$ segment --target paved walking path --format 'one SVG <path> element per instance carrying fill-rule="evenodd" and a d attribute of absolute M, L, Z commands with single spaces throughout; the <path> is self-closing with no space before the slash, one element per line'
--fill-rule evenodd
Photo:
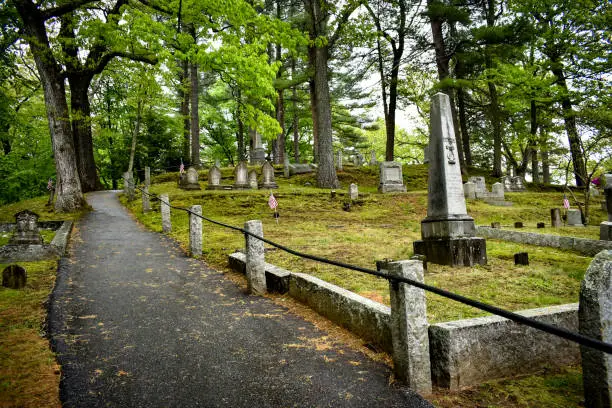
<path fill-rule="evenodd" d="M 52 298 L 50 318 L 50 331 L 62 368 L 61 398 L 65 407 L 418 407 L 430 407 L 428 403 L 411 391 L 388 384 L 389 369 L 347 348 L 316 349 L 315 344 L 326 334 L 267 299 L 247 295 L 220 273 L 203 266 L 201 262 L 186 257 L 169 238 L 146 230 L 131 218 L 112 192 L 100 192 L 88 195 L 94 210 L 78 222 L 72 236 L 71 254 L 61 261 L 57 284 Z"/>

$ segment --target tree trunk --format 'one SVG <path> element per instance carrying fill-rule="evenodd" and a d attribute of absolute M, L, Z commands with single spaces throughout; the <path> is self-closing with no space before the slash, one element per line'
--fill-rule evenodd
<path fill-rule="evenodd" d="M 131 174 L 133 173 L 133 169 L 137 139 L 140 129 L 141 118 L 142 104 L 142 99 L 139 98 L 137 105 L 137 113 L 136 120 L 132 137 L 128 169 L 128 173 Z"/>
<path fill-rule="evenodd" d="M 502 159 L 501 161 L 502 153 L 502 137 L 501 114 L 499 110 L 497 90 L 495 86 L 492 82 L 488 82 L 488 86 L 490 99 L 490 105 L 488 110 L 489 118 L 493 131 L 493 140 L 494 144 L 492 177 L 502 177 Z"/>
<path fill-rule="evenodd" d="M 3 129 L 0 132 L 0 140 L 1 142 L 4 155 L 8 155 L 11 152 L 12 148 L 10 141 L 9 136 L 10 125 L 7 123 L 3 125 Z"/>
<path fill-rule="evenodd" d="M 247 161 L 246 147 L 244 141 L 244 124 L 242 120 L 241 107 L 241 97 L 239 91 L 236 97 L 237 101 L 236 115 L 237 125 L 237 135 L 236 133 L 237 141 L 237 156 L 238 162 Z M 233 158 L 232 160 L 232 166 L 233 164 Z"/>
<path fill-rule="evenodd" d="M 178 93 L 180 101 L 180 111 L 183 121 L 183 138 L 182 157 L 187 160 L 191 156 L 190 143 L 190 130 L 191 126 L 190 121 L 190 111 L 189 106 L 190 102 L 189 91 L 190 87 L 189 78 L 189 64 L 187 60 L 182 60 L 181 65 L 182 70 L 179 75 Z"/>
<path fill-rule="evenodd" d="M 284 163 L 285 153 L 285 113 L 284 98 L 283 89 L 278 89 L 277 107 L 276 118 L 281 128 L 281 132 L 278 136 L 276 145 L 277 149 L 277 155 L 275 158 L 275 163 L 280 164 Z"/>
<path fill-rule="evenodd" d="M 88 91 L 91 78 L 87 77 L 80 78 L 70 75 L 68 77 L 70 88 L 72 129 L 76 155 L 76 159 L 81 185 L 83 192 L 94 191 L 102 187 L 98 176 L 93 153 L 93 140 L 91 126 L 91 112 Z"/>
<path fill-rule="evenodd" d="M 44 97 L 52 142 L 57 175 L 55 210 L 59 212 L 68 212 L 77 210 L 83 207 L 85 203 L 78 174 L 71 126 L 70 121 L 63 76 L 51 50 L 48 40 L 44 20 L 36 5 L 28 0 L 19 0 L 14 3 L 23 22 L 27 40 L 36 64 L 44 92 Z"/>
<path fill-rule="evenodd" d="M 542 180 L 544 184 L 549 184 L 551 183 L 550 174 L 550 170 L 549 155 L 548 150 L 544 149 L 541 150 L 542 162 Z"/>
<path fill-rule="evenodd" d="M 450 56 L 447 52 L 442 29 L 442 21 L 437 18 L 431 18 L 430 22 L 436 59 L 436 64 L 438 72 L 439 80 L 442 81 L 450 76 L 450 68 L 449 64 L 450 60 Z M 452 88 L 447 88 L 443 91 L 449 95 L 453 120 L 453 125 L 457 148 L 457 153 L 462 171 L 465 172 L 465 161 L 463 151 L 463 144 L 457 114 L 456 104 L 454 92 Z M 428 5 L 431 5 L 432 0 L 428 0 Z"/>
<path fill-rule="evenodd" d="M 328 44 L 322 44 L 318 47 L 313 44 L 309 48 L 309 64 L 313 73 L 311 84 L 311 101 L 315 95 L 314 101 L 315 105 L 313 110 L 316 114 L 316 121 L 313 125 L 316 130 L 318 141 L 316 145 L 318 150 L 317 186 L 321 188 L 335 188 L 339 186 L 333 159 L 333 149 L 331 107 L 328 77 Z M 311 41 L 322 35 L 327 35 L 326 20 L 319 1 L 303 0 L 310 20 L 310 35 Z"/>
<path fill-rule="evenodd" d="M 190 82 L 191 86 L 190 88 L 191 110 L 191 165 L 197 168 L 201 168 L 200 151 L 200 141 L 199 118 L 199 87 L 198 68 L 196 63 L 190 63 Z"/>
<path fill-rule="evenodd" d="M 317 109 L 316 110 L 317 100 L 315 82 L 312 78 L 309 82 L 310 97 L 311 111 L 311 115 L 313 123 L 312 134 L 313 132 L 313 163 L 318 163 L 319 154 L 318 149 L 319 132 L 317 124 L 318 124 Z M 312 58 L 313 63 L 315 56 L 310 57 L 309 55 L 309 62 Z"/>
<path fill-rule="evenodd" d="M 575 180 L 577 186 L 584 186 L 587 182 L 588 177 L 582 147 L 582 142 L 578 133 L 573 105 L 570 97 L 563 69 L 560 63 L 552 60 L 553 64 L 552 72 L 557 78 L 557 82 L 563 91 L 563 95 L 561 101 L 566 132 L 567 133 L 571 156 L 574 169 Z"/>
<path fill-rule="evenodd" d="M 389 96 L 388 115 L 385 119 L 386 125 L 386 150 L 385 155 L 386 161 L 394 161 L 395 130 L 395 124 L 397 101 L 397 92 L 399 72 L 403 50 L 400 51 L 395 49 L 393 51 L 393 65 L 391 71 L 391 75 L 389 87 Z"/>
<path fill-rule="evenodd" d="M 470 138 L 467 126 L 467 116 L 465 102 L 465 93 L 463 87 L 458 87 L 457 90 L 458 119 L 461 131 L 461 138 L 463 145 L 463 151 L 466 166 L 472 166 L 473 162 L 471 152 Z M 464 78 L 464 67 L 462 62 L 459 58 L 456 64 L 456 75 L 458 79 Z"/>

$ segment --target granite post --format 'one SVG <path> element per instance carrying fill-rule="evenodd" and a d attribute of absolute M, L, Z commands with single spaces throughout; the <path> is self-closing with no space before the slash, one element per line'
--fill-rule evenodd
<path fill-rule="evenodd" d="M 125 172 L 123 176 L 124 180 L 124 191 L 127 195 L 128 199 L 130 202 L 134 200 L 135 191 L 134 190 L 134 180 L 131 172 Z"/>
<path fill-rule="evenodd" d="M 141 196 L 142 200 L 142 207 L 143 213 L 147 213 L 151 211 L 150 199 L 149 192 L 149 185 L 145 183 Z"/>
<path fill-rule="evenodd" d="M 265 272 L 264 242 L 248 234 L 245 234 L 246 254 L 246 265 L 247 287 L 248 292 L 252 294 L 259 295 L 265 294 L 267 289 L 266 285 Z M 263 237 L 263 228 L 261 220 L 252 220 L 245 222 L 244 230 L 261 237 Z"/>
<path fill-rule="evenodd" d="M 343 155 L 341 150 L 337 152 L 337 163 L 336 163 L 338 172 L 343 170 Z"/>
<path fill-rule="evenodd" d="M 558 228 L 562 226 L 561 216 L 560 209 L 558 208 L 554 208 L 550 210 L 551 216 L 551 226 L 554 228 Z"/>
<path fill-rule="evenodd" d="M 202 210 L 201 205 L 194 205 L 189 208 L 190 212 L 189 217 L 189 239 L 190 257 L 202 256 L 202 218 L 198 217 L 202 215 Z"/>
<path fill-rule="evenodd" d="M 151 176 L 150 167 L 147 166 L 146 165 L 144 175 L 145 173 L 145 180 L 144 182 L 147 187 L 151 185 Z"/>
<path fill-rule="evenodd" d="M 161 206 L 160 204 L 162 223 L 162 232 L 166 233 L 170 233 L 172 229 L 171 222 L 170 203 L 168 194 L 160 194 L 160 200 Z"/>
<path fill-rule="evenodd" d="M 289 170 L 290 162 L 289 157 L 287 154 L 284 155 L 283 168 L 284 177 L 289 179 L 290 175 L 290 168 Z"/>
<path fill-rule="evenodd" d="M 579 329 L 581 334 L 608 343 L 612 343 L 612 250 L 605 250 L 596 255 L 589 266 L 581 285 L 579 309 Z M 582 345 L 580 346 L 582 362 L 585 407 L 594 408 L 612 408 L 612 355 Z"/>
<path fill-rule="evenodd" d="M 431 132 L 429 144 L 429 160 L 428 201 L 427 216 L 421 223 L 422 240 L 413 242 L 414 254 L 425 255 L 428 262 L 439 264 L 455 266 L 471 266 L 475 264 L 486 264 L 486 242 L 484 238 L 474 237 L 475 231 L 475 222 L 467 213 L 459 161 L 456 155 L 456 145 L 449 98 L 446 94 L 438 93 L 432 97 L 431 112 Z"/>
<path fill-rule="evenodd" d="M 390 317 L 392 338 L 394 369 L 396 378 L 408 385 L 409 388 L 419 393 L 430 394 L 432 391 L 428 330 L 428 323 L 426 313 L 426 300 L 424 290 L 408 284 L 391 279 L 389 282 L 391 313 Z M 391 262 L 382 265 L 382 269 L 387 269 L 389 275 L 410 279 L 420 282 L 424 282 L 423 262 L 416 260 L 407 260 L 405 261 Z"/>

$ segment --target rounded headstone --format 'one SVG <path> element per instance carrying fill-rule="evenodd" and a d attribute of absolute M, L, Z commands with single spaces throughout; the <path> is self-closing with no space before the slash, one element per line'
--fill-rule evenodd
<path fill-rule="evenodd" d="M 2 275 L 2 286 L 7 288 L 14 289 L 21 289 L 25 287 L 27 278 L 26 269 L 18 265 L 10 265 L 4 269 Z"/>

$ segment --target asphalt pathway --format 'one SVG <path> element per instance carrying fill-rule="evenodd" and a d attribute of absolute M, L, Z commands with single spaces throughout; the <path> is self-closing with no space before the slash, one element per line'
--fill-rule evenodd
<path fill-rule="evenodd" d="M 417 407 L 430 407 L 429 403 L 411 391 L 389 383 L 390 372 L 387 367 L 347 348 L 336 346 L 326 347 L 325 333 L 268 299 L 248 295 L 221 274 L 184 255 L 174 241 L 160 234 L 147 231 L 133 220 L 119 202 L 112 191 L 90 194 L 88 199 L 94 210 L 76 224 L 69 256 L 61 260 L 56 287 L 52 295 L 49 324 L 52 342 L 62 366 L 61 398 L 64 407 Z"/>

